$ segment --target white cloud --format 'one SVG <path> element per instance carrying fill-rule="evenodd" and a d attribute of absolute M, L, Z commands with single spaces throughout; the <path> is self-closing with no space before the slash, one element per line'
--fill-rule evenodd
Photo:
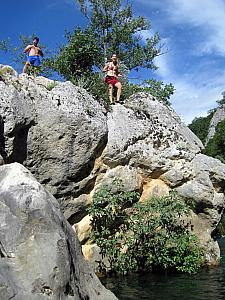
<path fill-rule="evenodd" d="M 212 70 L 208 71 L 206 70 L 204 71 L 194 70 L 193 73 L 180 75 L 174 69 L 174 62 L 169 52 L 167 54 L 160 56 L 156 58 L 156 63 L 159 67 L 157 73 L 164 83 L 172 83 L 175 87 L 175 92 L 171 99 L 172 106 L 184 122 L 188 124 L 196 117 L 202 116 L 206 116 L 208 111 L 216 106 L 216 102 L 220 97 L 222 92 L 225 88 L 225 71 L 216 72 Z"/>
<path fill-rule="evenodd" d="M 201 28 L 202 32 L 204 32 L 204 36 L 205 40 L 202 45 L 198 47 L 197 52 L 201 51 L 201 53 L 212 53 L 216 51 L 221 55 L 225 55 L 225 21 L 225 4 L 224 0 L 166 0 L 168 4 L 167 6 L 169 15 L 171 20 L 175 22 L 185 24 L 183 23 L 189 24 L 195 27 Z"/>
<path fill-rule="evenodd" d="M 47 3 L 47 8 L 50 9 L 51 9 L 57 6 L 62 5 L 68 5 L 72 6 L 71 5 L 75 7 L 76 3 L 76 1 L 74 0 L 53 0 L 55 1 L 51 1 L 51 3 Z"/>
<path fill-rule="evenodd" d="M 171 36 L 171 41 L 169 38 L 165 39 L 169 51 L 165 54 L 156 58 L 155 62 L 158 67 L 157 73 L 161 80 L 166 83 L 172 82 L 176 89 L 175 93 L 171 98 L 172 106 L 186 124 L 190 123 L 195 117 L 206 116 L 209 109 L 214 108 L 217 100 L 221 98 L 221 92 L 225 90 L 225 77 L 224 64 L 220 67 L 212 63 L 217 54 L 225 56 L 225 0 L 163 0 L 164 7 L 161 2 L 153 0 L 155 9 L 160 9 L 162 14 L 166 13 L 167 17 L 162 19 L 163 27 L 170 28 L 174 27 L 180 30 L 180 34 L 184 34 L 184 36 Z M 196 33 L 195 38 L 191 36 L 190 40 L 189 55 L 185 50 L 180 48 L 179 40 L 185 37 L 189 29 L 193 29 L 190 34 Z M 193 55 L 198 56 L 204 56 L 204 54 L 212 54 L 203 60 L 194 60 Z M 144 4 L 152 8 L 152 1 L 151 4 L 146 0 L 139 0 Z M 144 36 L 148 37 L 148 32 L 144 32 Z M 181 59 L 178 57 L 182 55 Z"/>

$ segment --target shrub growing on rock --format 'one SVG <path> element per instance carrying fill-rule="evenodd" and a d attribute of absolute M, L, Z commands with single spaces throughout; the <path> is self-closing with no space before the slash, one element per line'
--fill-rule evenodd
<path fill-rule="evenodd" d="M 102 256 L 107 257 L 110 263 L 110 269 L 117 273 L 126 274 L 130 272 L 149 271 L 168 271 L 177 272 L 196 273 L 204 261 L 204 251 L 200 246 L 197 237 L 191 233 L 190 229 L 186 223 L 182 220 L 182 216 L 188 216 L 189 212 L 189 207 L 172 191 L 168 197 L 155 197 L 144 203 L 137 202 L 138 198 L 138 193 L 134 192 L 115 192 L 106 185 L 102 189 L 95 193 L 93 201 L 89 211 L 92 217 L 92 238 L 100 248 Z"/>

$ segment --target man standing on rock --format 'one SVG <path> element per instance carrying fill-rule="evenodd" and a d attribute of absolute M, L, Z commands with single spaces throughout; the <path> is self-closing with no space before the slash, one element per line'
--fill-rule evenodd
<path fill-rule="evenodd" d="M 28 51 L 28 59 L 24 66 L 22 73 L 25 74 L 27 70 L 28 66 L 32 65 L 30 66 L 36 67 L 40 66 L 41 61 L 40 60 L 40 56 L 43 57 L 43 53 L 39 46 L 38 45 L 39 39 L 38 37 L 34 37 L 32 45 L 28 45 L 24 50 L 24 53 L 27 53 Z"/>

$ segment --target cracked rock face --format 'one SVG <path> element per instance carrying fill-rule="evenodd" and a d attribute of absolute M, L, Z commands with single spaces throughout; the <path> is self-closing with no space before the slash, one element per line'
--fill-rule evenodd
<path fill-rule="evenodd" d="M 32 78 L 28 76 L 17 75 L 14 70 L 9 67 L 0 66 L 0 70 L 4 75 L 5 80 L 0 83 L 0 117 L 1 135 L 0 139 L 1 145 L 1 155 L 7 163 L 16 162 L 24 164 L 35 176 L 40 183 L 44 183 L 50 192 L 56 197 L 65 200 L 61 201 L 62 207 L 66 206 L 66 200 L 70 200 L 71 197 L 78 197 L 84 190 L 91 189 L 95 178 L 91 173 L 96 157 L 100 154 L 106 143 L 107 139 L 107 131 L 105 111 L 86 91 L 80 88 L 76 87 L 70 82 L 56 82 L 42 77 Z"/>
<path fill-rule="evenodd" d="M 195 209 L 192 213 L 192 221 L 194 229 L 208 253 L 208 262 L 214 264 L 220 256 L 217 242 L 213 240 L 212 235 L 223 213 L 225 205 L 224 191 L 225 187 L 225 165 L 217 160 L 201 154 L 203 146 L 200 140 L 182 123 L 177 115 L 173 110 L 146 93 L 140 93 L 129 98 L 124 105 L 118 104 L 112 106 L 111 111 L 106 114 L 106 110 L 84 90 L 73 85 L 69 82 L 55 82 L 41 77 L 33 78 L 25 76 L 18 76 L 13 69 L 4 70 L 5 66 L 0 66 L 0 75 L 4 78 L 0 83 L 0 95 L 1 99 L 0 114 L 0 139 L 2 162 L 12 162 L 16 161 L 24 164 L 47 189 L 58 199 L 60 206 L 66 217 L 76 230 L 84 246 L 90 244 L 88 237 L 90 221 L 87 215 L 87 208 L 91 203 L 94 192 L 106 184 L 111 184 L 116 179 L 121 179 L 124 191 L 139 191 L 141 195 L 140 201 L 145 201 L 155 195 L 163 196 L 168 194 L 171 189 L 175 189 L 186 201 L 195 200 Z"/>
<path fill-rule="evenodd" d="M 91 268 L 84 259 L 81 253 L 80 245 L 71 227 L 58 209 L 58 201 L 38 183 L 27 169 L 18 163 L 14 163 L 0 167 L 0 277 L 0 300 L 14 299 L 21 300 L 29 299 L 33 300 L 48 299 L 62 299 L 96 300 L 117 299 L 114 295 L 103 287 Z"/>

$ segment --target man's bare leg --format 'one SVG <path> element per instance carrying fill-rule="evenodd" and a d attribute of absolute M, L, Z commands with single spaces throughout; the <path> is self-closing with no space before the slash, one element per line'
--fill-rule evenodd
<path fill-rule="evenodd" d="M 116 83 L 115 85 L 117 88 L 117 102 L 121 101 L 120 100 L 120 98 L 122 87 L 122 86 L 120 82 Z"/>
<path fill-rule="evenodd" d="M 22 74 L 26 74 L 27 70 L 27 69 L 30 64 L 29 62 L 26 62 L 23 68 Z"/>

